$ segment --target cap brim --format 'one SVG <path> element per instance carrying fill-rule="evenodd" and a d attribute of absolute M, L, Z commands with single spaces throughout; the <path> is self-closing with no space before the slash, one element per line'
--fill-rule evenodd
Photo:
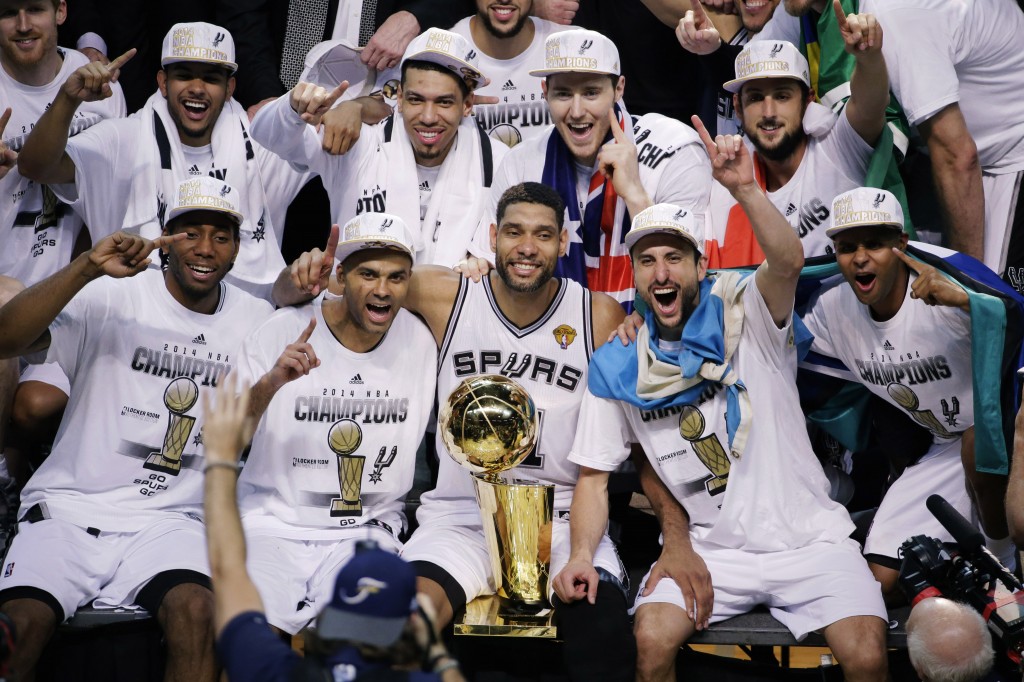
<path fill-rule="evenodd" d="M 831 227 L 826 229 L 826 237 L 833 238 L 837 235 L 845 231 L 859 227 L 868 226 L 874 226 L 887 228 L 900 233 L 904 232 L 904 226 L 893 223 L 881 223 L 873 221 L 859 221 L 861 222 L 850 223 L 837 227 Z"/>
<path fill-rule="evenodd" d="M 464 79 L 468 76 L 461 71 L 464 69 L 476 74 L 475 79 L 478 83 L 470 88 L 474 90 L 490 85 L 490 80 L 478 68 L 467 62 L 445 53 L 434 50 L 423 50 L 423 51 L 403 57 L 402 62 L 411 60 L 416 61 L 425 61 L 434 63 L 444 67 Z"/>
<path fill-rule="evenodd" d="M 349 240 L 339 244 L 335 253 L 336 262 L 342 262 L 349 256 L 357 252 L 372 249 L 383 249 L 396 251 L 407 254 L 414 259 L 413 251 L 407 246 L 396 240 L 385 237 L 377 236 L 371 237 Z"/>
<path fill-rule="evenodd" d="M 161 66 L 165 66 L 176 63 L 182 63 L 187 62 L 211 64 L 226 67 L 233 75 L 237 70 L 237 63 L 223 60 L 204 59 L 198 58 L 176 57 L 165 57 L 161 62 Z"/>
<path fill-rule="evenodd" d="M 762 73 L 752 74 L 743 78 L 739 78 L 725 82 L 722 87 L 727 91 L 733 93 L 738 93 L 744 83 L 751 81 L 772 78 L 784 78 L 794 80 L 808 87 L 810 86 L 801 78 L 790 73 L 772 72 L 760 72 Z"/>
<path fill-rule="evenodd" d="M 408 618 L 387 618 L 362 615 L 340 610 L 327 606 L 316 620 L 316 632 L 321 639 L 342 640 L 368 644 L 379 647 L 389 647 L 400 638 Z"/>
<path fill-rule="evenodd" d="M 593 74 L 618 76 L 622 74 L 606 70 L 596 69 L 568 68 L 555 68 L 553 69 L 538 69 L 529 71 L 529 75 L 536 77 L 546 77 L 552 75 L 563 73 L 591 73 Z"/>
<path fill-rule="evenodd" d="M 202 211 L 207 211 L 225 214 L 240 225 L 243 221 L 243 217 L 240 212 L 226 210 L 221 207 L 198 205 L 174 208 L 168 214 L 166 221 L 168 222 L 181 215 L 193 212 Z"/>
<path fill-rule="evenodd" d="M 648 227 L 629 231 L 624 240 L 625 245 L 631 250 L 635 244 L 645 237 L 660 233 L 670 234 L 685 240 L 693 246 L 699 254 L 703 255 L 703 248 L 692 235 L 675 227 L 655 225 Z"/>

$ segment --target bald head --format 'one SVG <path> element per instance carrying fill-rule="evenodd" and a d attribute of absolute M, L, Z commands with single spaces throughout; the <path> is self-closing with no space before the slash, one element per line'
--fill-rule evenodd
<path fill-rule="evenodd" d="M 907 622 L 908 648 L 912 664 L 920 677 L 927 682 L 972 682 L 985 676 L 992 667 L 994 655 L 990 633 L 982 617 L 967 605 L 942 598 L 928 598 L 914 607 Z"/>

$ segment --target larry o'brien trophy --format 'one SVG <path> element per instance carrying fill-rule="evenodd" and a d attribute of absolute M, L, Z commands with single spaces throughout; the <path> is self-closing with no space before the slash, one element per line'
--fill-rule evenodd
<path fill-rule="evenodd" d="M 145 468 L 177 476 L 181 468 L 181 457 L 197 418 L 185 414 L 194 406 L 198 399 L 199 390 L 194 381 L 186 377 L 179 377 L 169 383 L 164 393 L 164 403 L 169 412 L 167 429 L 164 436 L 163 446 L 160 452 L 150 454 L 143 466 Z"/>
<path fill-rule="evenodd" d="M 362 516 L 362 508 L 360 496 L 365 457 L 354 455 L 361 443 L 362 433 L 357 423 L 351 419 L 343 419 L 333 424 L 328 434 L 328 444 L 332 451 L 337 455 L 340 497 L 332 499 L 330 513 L 331 517 Z"/>
<path fill-rule="evenodd" d="M 528 393 L 515 381 L 500 375 L 480 375 L 463 380 L 439 408 L 439 428 L 442 440 L 450 456 L 473 476 L 498 599 L 476 599 L 468 605 L 465 620 L 455 625 L 458 634 L 496 634 L 553 637 L 555 629 L 550 626 L 550 607 L 547 600 L 550 566 L 554 485 L 504 478 L 501 473 L 515 467 L 527 457 L 536 444 L 538 426 L 535 406 Z"/>

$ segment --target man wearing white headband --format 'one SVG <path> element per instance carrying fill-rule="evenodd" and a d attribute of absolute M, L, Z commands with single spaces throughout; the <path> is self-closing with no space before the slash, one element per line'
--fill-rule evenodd
<path fill-rule="evenodd" d="M 402 60 L 402 78 L 396 113 L 375 126 L 364 127 L 357 142 L 343 155 L 335 156 L 325 152 L 315 129 L 308 124 L 327 111 L 344 91 L 344 84 L 330 92 L 322 87 L 300 82 L 294 89 L 260 111 L 253 123 L 253 137 L 295 166 L 321 175 L 330 198 L 333 218 L 339 225 L 365 212 L 387 212 L 402 218 L 412 232 L 416 264 L 452 265 L 465 257 L 472 237 L 485 208 L 493 175 L 507 148 L 490 138 L 478 128 L 471 115 L 474 89 L 489 82 L 477 67 L 477 54 L 463 37 L 434 27 L 412 40 Z"/>
<path fill-rule="evenodd" d="M 85 605 L 147 609 L 162 626 L 167 644 L 166 680 L 215 680 L 216 670 L 212 644 L 212 604 L 202 521 L 203 439 L 199 399 L 232 370 L 243 337 L 271 313 L 270 305 L 222 281 L 238 254 L 241 215 L 236 188 L 210 177 L 200 177 L 180 183 L 171 197 L 163 236 L 153 241 L 120 231 L 108 236 L 57 273 L 19 294 L 0 310 L 0 354 L 7 357 L 35 352 L 34 360 L 55 361 L 71 380 L 72 395 L 51 454 L 30 479 L 22 494 L 18 533 L 6 557 L 0 584 L 0 609 L 16 623 L 19 645 L 11 663 L 18 679 L 32 679 L 35 663 L 57 626 Z M 167 269 L 148 268 L 152 252 L 159 249 Z"/>
<path fill-rule="evenodd" d="M 736 115 L 755 152 L 758 182 L 798 234 L 807 258 L 831 253 L 831 242 L 824 233 L 830 224 L 831 199 L 842 192 L 863 185 L 874 148 L 885 128 L 885 108 L 888 101 L 888 83 L 882 51 L 882 29 L 871 15 L 844 15 L 836 4 L 836 14 L 848 51 L 857 61 L 851 80 L 851 97 L 838 117 L 814 101 L 807 59 L 790 43 L 782 41 L 755 41 L 747 44 L 736 59 L 735 78 L 722 86 L 733 94 Z M 763 259 L 746 216 L 721 186 L 712 191 L 709 266 L 713 268 L 756 265 Z"/>

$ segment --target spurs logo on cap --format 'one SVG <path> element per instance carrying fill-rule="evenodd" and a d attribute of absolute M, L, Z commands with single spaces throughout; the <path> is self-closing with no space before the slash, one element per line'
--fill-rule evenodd
<path fill-rule="evenodd" d="M 872 204 L 873 208 L 878 208 L 881 203 L 883 202 L 885 197 L 882 193 L 878 193 L 875 197 Z"/>
<path fill-rule="evenodd" d="M 231 191 L 231 187 L 228 185 L 223 185 L 221 189 L 220 190 L 220 196 L 222 197 L 226 197 Z"/>
<path fill-rule="evenodd" d="M 680 220 L 686 216 L 688 211 L 680 210 L 673 216 L 674 221 L 675 220 Z"/>
<path fill-rule="evenodd" d="M 467 54 L 465 58 L 467 62 L 473 60 L 477 58 L 477 54 L 474 49 L 473 51 L 472 48 Z"/>
<path fill-rule="evenodd" d="M 593 40 L 585 40 L 579 49 L 578 54 L 583 55 L 584 52 L 591 48 L 593 44 Z"/>
<path fill-rule="evenodd" d="M 214 38 L 213 43 L 213 47 L 219 47 L 220 43 L 223 42 L 226 36 L 223 32 L 218 32 Z"/>
<path fill-rule="evenodd" d="M 770 57 L 774 58 L 780 53 L 784 46 L 780 43 L 776 43 L 773 47 L 770 53 Z"/>
<path fill-rule="evenodd" d="M 393 225 L 393 219 L 386 219 L 381 222 L 380 229 L 381 231 L 385 231 Z"/>

